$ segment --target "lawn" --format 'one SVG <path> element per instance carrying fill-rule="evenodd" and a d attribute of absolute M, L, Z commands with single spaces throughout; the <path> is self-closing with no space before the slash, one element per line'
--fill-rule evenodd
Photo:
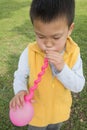
<path fill-rule="evenodd" d="M 13 91 L 12 87 L 13 77 L 14 72 L 17 68 L 17 65 L 19 57 L 24 48 L 28 45 L 28 43 L 33 41 L 34 39 L 35 41 L 34 35 L 33 28 L 29 18 L 29 9 L 31 1 L 32 0 L 20 0 L 22 1 L 14 0 L 10 0 L 12 1 L 6 0 L 0 0 L 0 130 L 26 130 L 28 126 L 20 128 L 19 128 L 12 125 L 9 119 L 9 114 L 8 116 L 9 110 L 9 102 L 13 96 Z M 72 34 L 73 39 L 76 41 L 81 48 L 81 53 L 83 61 L 84 74 L 86 79 L 87 79 L 87 40 L 87 12 L 86 14 L 87 8 L 87 0 L 76 0 L 76 10 L 75 25 L 75 29 L 73 33 Z M 61 130 L 87 130 L 87 81 L 82 92 L 77 94 L 72 93 L 73 97 L 73 104 L 72 109 L 71 116 L 70 120 L 66 122 L 63 126 Z"/>

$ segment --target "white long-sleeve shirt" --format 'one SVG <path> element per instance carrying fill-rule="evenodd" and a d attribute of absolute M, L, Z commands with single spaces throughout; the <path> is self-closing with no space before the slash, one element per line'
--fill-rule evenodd
<path fill-rule="evenodd" d="M 65 63 L 63 70 L 60 72 L 58 72 L 54 66 L 52 64 L 50 65 L 52 70 L 53 76 L 56 76 L 58 80 L 62 81 L 61 82 L 64 86 L 66 88 L 73 92 L 80 92 L 83 88 L 85 83 L 85 79 L 83 75 L 82 59 L 81 58 L 79 54 L 76 64 L 75 64 L 71 70 Z M 20 57 L 18 65 L 18 69 L 15 71 L 14 76 L 14 80 L 13 84 L 14 92 L 15 94 L 22 90 L 27 90 L 27 79 L 29 76 L 29 71 L 30 73 L 28 62 L 28 46 L 23 52 Z"/>

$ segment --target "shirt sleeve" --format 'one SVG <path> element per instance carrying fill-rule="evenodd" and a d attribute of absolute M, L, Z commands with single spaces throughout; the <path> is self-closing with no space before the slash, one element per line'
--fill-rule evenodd
<path fill-rule="evenodd" d="M 16 95 L 19 91 L 24 90 L 28 90 L 27 87 L 27 83 L 29 75 L 29 71 L 28 60 L 28 48 L 25 48 L 25 49 L 21 55 L 19 59 L 18 68 L 15 72 L 14 74 L 14 78 L 13 85 L 14 92 Z"/>
<path fill-rule="evenodd" d="M 71 70 L 68 66 L 68 65 L 65 64 L 65 65 L 62 71 L 61 72 L 57 72 L 57 71 L 58 70 L 54 71 L 54 75 L 56 76 L 59 81 L 60 79 L 60 81 L 65 87 L 66 88 L 73 92 L 77 93 L 78 92 L 82 91 L 83 88 L 85 83 L 85 79 L 83 73 L 82 58 L 81 60 L 80 54 L 76 63 Z"/>

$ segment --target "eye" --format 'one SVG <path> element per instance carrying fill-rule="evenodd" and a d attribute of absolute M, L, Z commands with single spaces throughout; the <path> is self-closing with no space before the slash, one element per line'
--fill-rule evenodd
<path fill-rule="evenodd" d="M 56 40 L 60 39 L 60 37 L 55 37 L 52 39 Z"/>
<path fill-rule="evenodd" d="M 37 35 L 36 34 L 37 38 L 42 39 L 46 38 L 45 37 L 41 35 Z"/>
<path fill-rule="evenodd" d="M 38 38 L 43 39 L 45 38 L 42 36 L 38 36 Z"/>

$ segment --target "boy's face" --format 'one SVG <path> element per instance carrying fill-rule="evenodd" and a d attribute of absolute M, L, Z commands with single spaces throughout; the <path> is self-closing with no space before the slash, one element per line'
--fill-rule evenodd
<path fill-rule="evenodd" d="M 36 40 L 38 45 L 42 51 L 45 51 L 49 49 L 53 51 L 63 52 L 62 51 L 64 50 L 66 43 L 66 41 L 67 37 L 71 34 L 73 27 L 73 23 L 70 27 L 69 29 L 67 22 L 67 21 L 64 17 L 63 19 L 61 18 L 59 19 L 48 23 L 44 23 L 40 20 L 34 20 L 33 25 L 34 25 L 34 29 L 36 36 Z"/>

